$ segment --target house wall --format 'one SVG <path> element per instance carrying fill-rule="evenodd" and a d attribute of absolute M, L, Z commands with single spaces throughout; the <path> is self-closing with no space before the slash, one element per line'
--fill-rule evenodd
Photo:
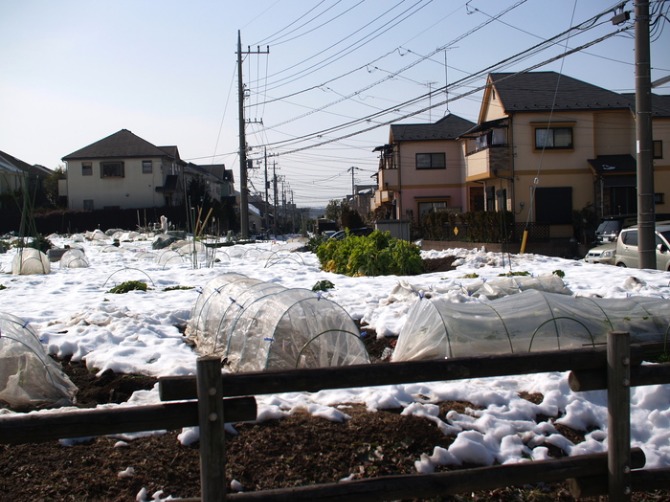
<path fill-rule="evenodd" d="M 572 187 L 572 208 L 578 210 L 593 202 L 593 176 L 587 160 L 596 156 L 594 141 L 595 140 L 593 112 L 558 114 L 518 113 L 514 115 L 513 125 L 514 151 L 516 155 L 514 162 L 514 188 L 516 221 L 536 221 L 534 207 L 536 202 L 534 189 L 538 187 Z M 573 127 L 573 149 L 547 149 L 543 150 L 535 148 L 535 128 L 546 126 L 549 121 L 554 126 L 564 125 Z M 551 225 L 552 238 L 571 237 L 573 230 L 572 225 Z"/>
<path fill-rule="evenodd" d="M 594 113 L 594 122 L 593 126 L 595 155 L 606 155 L 629 154 L 635 155 L 635 148 L 636 132 L 634 117 L 632 113 L 627 111 L 611 111 Z"/>
<path fill-rule="evenodd" d="M 655 213 L 670 213 L 670 118 L 657 119 L 653 119 L 652 134 L 653 139 L 662 141 L 663 153 L 662 159 L 653 159 L 654 173 L 654 192 L 662 195 L 664 203 L 655 205 Z"/>
<path fill-rule="evenodd" d="M 146 157 L 135 159 L 124 159 L 124 177 L 101 178 L 101 163 L 107 159 L 83 160 L 67 161 L 68 207 L 72 210 L 84 210 L 84 200 L 93 200 L 93 209 L 101 209 L 107 207 L 118 207 L 122 209 L 134 208 L 163 207 L 165 203 L 164 195 L 155 191 L 157 186 L 163 186 L 165 174 L 169 174 L 169 164 L 161 158 Z M 152 160 L 152 173 L 142 173 L 142 160 Z M 82 175 L 82 166 L 84 162 L 92 162 L 92 175 Z"/>
<path fill-rule="evenodd" d="M 488 96 L 488 101 L 486 102 L 480 118 L 481 123 L 507 117 L 507 113 L 505 111 L 504 106 L 493 88 L 488 88 L 485 94 L 485 100 Z"/>
<path fill-rule="evenodd" d="M 464 179 L 464 162 L 461 145 L 455 141 L 421 141 L 403 142 L 399 144 L 399 152 L 397 158 L 399 167 L 398 180 L 399 203 L 400 211 L 399 218 L 406 219 L 411 215 L 414 221 L 418 223 L 418 206 L 420 201 L 425 201 L 448 198 L 448 206 L 464 210 L 464 196 L 465 192 Z M 446 169 L 416 169 L 416 153 L 445 153 Z"/>

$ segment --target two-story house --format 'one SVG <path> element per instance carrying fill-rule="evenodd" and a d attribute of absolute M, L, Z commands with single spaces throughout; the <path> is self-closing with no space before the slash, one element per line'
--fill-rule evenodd
<path fill-rule="evenodd" d="M 181 160 L 176 146 L 158 147 L 139 137 L 128 130 L 124 129 L 63 157 L 67 170 L 67 186 L 68 208 L 72 210 L 91 210 L 107 208 L 117 208 L 121 209 L 175 206 L 183 203 L 184 189 L 183 175 L 185 163 Z"/>
<path fill-rule="evenodd" d="M 614 214 L 635 213 L 637 209 L 636 168 L 636 137 L 634 96 L 619 94 L 555 72 L 529 72 L 525 73 L 492 73 L 488 77 L 476 125 L 452 138 L 453 152 L 460 152 L 461 159 L 451 158 L 453 166 L 463 166 L 460 179 L 454 171 L 453 184 L 431 187 L 434 191 L 429 200 L 439 201 L 449 197 L 447 206 L 462 206 L 462 211 L 503 210 L 512 211 L 518 224 L 538 224 L 548 228 L 549 237 L 563 238 L 573 236 L 573 212 L 589 207 L 600 217 Z M 411 144 L 393 142 L 394 134 L 409 126 L 391 125 L 391 144 L 377 149 L 382 152 L 375 205 L 378 209 L 388 200 L 394 200 L 389 191 L 402 188 L 401 178 L 412 178 L 419 169 L 404 165 L 398 159 L 398 151 L 429 152 L 425 139 L 419 136 L 402 138 Z M 656 213 L 670 213 L 670 202 L 664 194 L 670 189 L 670 163 L 663 147 L 670 141 L 670 96 L 652 96 L 653 147 Z M 423 185 L 422 196 L 414 197 L 418 204 L 430 188 Z M 421 131 L 421 124 L 411 126 L 417 131 Z M 405 215 L 400 211 L 390 216 Z M 399 170 L 396 174 L 388 166 Z M 408 202 L 402 201 L 406 211 Z M 460 199 L 454 196 L 460 190 Z"/>
<path fill-rule="evenodd" d="M 373 150 L 379 153 L 379 169 L 377 175 L 377 189 L 374 202 L 374 210 L 378 219 L 403 219 L 418 223 L 423 214 L 436 210 L 449 210 L 460 211 L 466 208 L 464 181 L 463 183 L 464 159 L 458 138 L 476 124 L 450 113 L 433 124 L 392 124 L 388 143 Z"/>
<path fill-rule="evenodd" d="M 636 154 L 635 117 L 630 96 L 619 94 L 555 72 L 530 72 L 526 73 L 494 73 L 489 75 L 480 110 L 478 125 L 462 137 L 465 142 L 465 182 L 478 181 L 484 184 L 484 199 L 496 201 L 496 208 L 514 211 L 518 223 L 531 222 L 548 225 L 551 237 L 572 237 L 573 212 L 592 205 L 598 216 L 636 212 Z M 659 156 L 656 162 L 657 212 L 668 212 L 662 193 L 670 188 L 670 173 L 667 162 L 662 163 L 662 142 L 669 139 L 667 128 L 658 121 L 653 134 L 659 136 L 654 146 Z"/>

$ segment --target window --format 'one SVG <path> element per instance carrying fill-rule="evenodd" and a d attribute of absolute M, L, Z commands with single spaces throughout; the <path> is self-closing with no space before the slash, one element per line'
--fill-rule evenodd
<path fill-rule="evenodd" d="M 92 163 L 90 162 L 83 162 L 82 165 L 82 176 L 91 176 L 92 174 Z"/>
<path fill-rule="evenodd" d="M 447 211 L 448 205 L 448 198 L 441 198 L 433 200 L 425 201 L 418 201 L 418 209 L 419 219 L 422 220 L 428 214 Z"/>
<path fill-rule="evenodd" d="M 142 173 L 145 174 L 151 174 L 152 172 L 152 161 L 150 160 L 143 160 L 142 163 Z"/>
<path fill-rule="evenodd" d="M 101 162 L 101 178 L 112 177 L 124 177 L 124 163 L 121 161 L 111 161 L 107 162 Z"/>
<path fill-rule="evenodd" d="M 573 132 L 571 127 L 544 127 L 535 129 L 535 149 L 567 149 L 573 147 Z"/>
<path fill-rule="evenodd" d="M 572 187 L 553 187 L 541 188 L 539 187 L 535 189 L 535 200 L 536 222 L 542 224 L 573 224 L 572 211 Z"/>
<path fill-rule="evenodd" d="M 446 169 L 446 162 L 445 153 L 441 152 L 442 153 L 416 153 L 416 169 Z"/>
<path fill-rule="evenodd" d="M 653 158 L 656 159 L 662 159 L 663 157 L 663 144 L 662 140 L 654 140 L 653 143 Z"/>
<path fill-rule="evenodd" d="M 503 146 L 507 144 L 506 137 L 506 129 L 500 128 L 495 128 L 482 135 L 475 138 L 475 142 L 477 150 L 487 148 L 493 146 Z"/>
<path fill-rule="evenodd" d="M 625 245 L 632 246 L 637 246 L 638 244 L 638 234 L 637 230 L 633 230 L 628 232 L 624 232 L 622 236 L 622 241 Z"/>
<path fill-rule="evenodd" d="M 94 201 L 91 199 L 87 199 L 83 200 L 83 209 L 87 211 L 93 211 L 94 209 Z"/>

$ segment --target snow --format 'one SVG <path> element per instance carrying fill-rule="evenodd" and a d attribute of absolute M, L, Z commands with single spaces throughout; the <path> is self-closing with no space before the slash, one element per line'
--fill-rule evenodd
<path fill-rule="evenodd" d="M 0 310 L 28 321 L 49 353 L 83 362 L 91 369 L 158 376 L 195 374 L 197 355 L 177 327 L 186 325 L 200 288 L 218 273 L 234 272 L 292 288 L 310 288 L 320 280 L 330 280 L 336 287 L 324 294 L 380 337 L 398 334 L 412 305 L 421 294 L 441 295 L 457 303 L 482 301 L 468 293 L 475 286 L 511 271 L 528 271 L 535 277 L 563 270 L 565 286 L 576 296 L 615 298 L 642 296 L 670 299 L 670 273 L 622 268 L 532 254 L 506 254 L 480 250 L 450 249 L 422 252 L 425 258 L 457 255 L 457 270 L 406 277 L 348 277 L 321 271 L 315 254 L 292 252 L 303 244 L 297 240 L 273 241 L 219 248 L 216 261 L 210 268 L 201 254 L 196 269 L 186 257 L 164 260 L 172 251 L 152 249 L 153 235 L 130 233 L 121 236 L 119 248 L 112 245 L 113 238 L 98 232 L 84 236 L 48 236 L 54 245 L 83 248 L 89 267 L 71 268 L 54 263 L 47 275 L 11 275 L 13 251 L 0 255 L 0 282 L 6 289 L 0 291 Z M 437 465 L 470 463 L 485 465 L 547 459 L 549 443 L 573 455 L 606 451 L 607 439 L 606 391 L 574 393 L 568 387 L 567 374 L 554 372 L 534 375 L 332 390 L 313 393 L 289 393 L 258 397 L 258 421 L 278 418 L 299 411 L 336 421 L 348 420 L 346 403 L 362 403 L 372 412 L 388 408 L 403 408 L 403 414 L 421 416 L 436 423 L 444 433 L 457 435 L 449 449 L 439 448 L 415 460 L 417 472 L 432 472 Z M 631 445 L 645 450 L 647 468 L 670 466 L 670 384 L 631 388 Z M 476 407 L 461 414 L 451 410 L 446 417 L 439 417 L 436 403 L 446 400 L 469 401 Z M 110 287 L 128 280 L 146 280 L 148 291 L 108 294 Z M 589 431 L 584 442 L 576 445 L 558 433 L 555 423 Z M 134 393 L 130 405 L 157 403 L 159 399 L 157 385 L 153 390 Z M 184 428 L 178 439 L 186 444 L 198 440 L 197 428 Z M 542 393 L 543 401 L 536 405 L 520 397 L 519 392 Z M 539 414 L 561 418 L 537 424 L 533 418 Z M 118 476 L 132 476 L 132 465 Z M 118 438 L 129 441 L 137 435 L 126 434 Z M 139 493 L 138 500 L 151 496 Z"/>

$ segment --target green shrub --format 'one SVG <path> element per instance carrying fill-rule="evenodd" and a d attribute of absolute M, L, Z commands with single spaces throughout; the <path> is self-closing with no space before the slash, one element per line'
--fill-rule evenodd
<path fill-rule="evenodd" d="M 125 293 L 136 290 L 143 291 L 147 291 L 147 283 L 140 281 L 133 280 L 131 281 L 126 281 L 110 289 L 107 293 L 120 294 Z"/>
<path fill-rule="evenodd" d="M 423 272 L 423 264 L 418 246 L 403 240 L 392 238 L 389 232 L 383 232 L 376 230 L 368 236 L 356 236 L 347 234 L 345 238 L 340 240 L 330 239 L 318 247 L 316 253 L 323 270 L 351 276 L 400 275 L 415 275 Z"/>
<path fill-rule="evenodd" d="M 324 234 L 319 234 L 311 237 L 308 241 L 306 245 L 309 251 L 315 253 L 319 246 L 325 242 L 326 242 L 327 238 Z"/>

